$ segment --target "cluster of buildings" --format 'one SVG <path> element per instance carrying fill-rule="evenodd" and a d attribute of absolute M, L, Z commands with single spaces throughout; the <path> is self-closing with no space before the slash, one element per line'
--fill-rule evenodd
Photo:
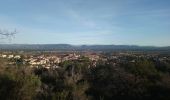
<path fill-rule="evenodd" d="M 94 66 L 96 66 L 98 60 L 108 63 L 112 63 L 110 64 L 116 65 L 120 63 L 134 63 L 139 59 L 150 59 L 154 61 L 161 62 L 170 62 L 170 56 L 167 56 L 154 53 L 155 54 L 135 53 L 127 53 L 129 52 L 122 53 L 124 52 L 111 53 L 108 55 L 104 53 L 98 53 L 88 52 L 76 53 L 72 52 L 70 53 L 54 53 L 36 54 L 38 53 L 32 54 L 33 53 L 26 55 L 28 54 L 19 54 L 5 53 L 0 53 L 0 57 L 2 58 L 11 59 L 16 59 L 14 60 L 9 60 L 12 61 L 16 61 L 17 59 L 21 59 L 22 63 L 30 66 L 31 67 L 43 67 L 48 69 L 51 68 L 58 68 L 60 67 L 59 64 L 65 61 L 81 61 L 83 57 L 88 58 L 89 61 L 91 61 L 91 65 Z M 14 62 L 10 64 L 14 64 L 16 62 Z"/>
<path fill-rule="evenodd" d="M 2 58 L 11 59 L 22 59 L 22 63 L 30 66 L 31 67 L 43 67 L 48 69 L 51 68 L 59 68 L 59 63 L 66 61 L 70 61 L 79 60 L 82 58 L 80 57 L 85 57 L 90 58 L 88 59 L 94 62 L 94 64 L 98 61 L 100 57 L 98 56 L 100 55 L 90 53 L 86 53 L 82 55 L 83 54 L 69 53 L 61 53 L 57 54 L 36 54 L 22 55 L 6 54 L 0 54 L 1 59 Z M 10 61 L 14 61 L 16 60 L 12 60 Z M 15 64 L 13 63 L 15 62 L 11 63 L 11 64 Z"/>
<path fill-rule="evenodd" d="M 126 52 L 127 53 L 119 52 L 121 53 L 117 53 L 111 54 L 111 55 L 106 58 L 108 58 L 107 60 L 111 62 L 111 63 L 115 65 L 121 63 L 134 63 L 139 60 L 141 59 L 150 60 L 156 62 L 170 62 L 170 55 L 164 55 L 160 53 L 152 53 L 138 52 L 139 53 L 131 52 L 130 53 Z"/>
<path fill-rule="evenodd" d="M 19 55 L 7 54 L 0 54 L 1 59 L 2 58 L 6 58 L 11 59 L 13 58 L 16 59 L 20 59 L 22 57 Z"/>

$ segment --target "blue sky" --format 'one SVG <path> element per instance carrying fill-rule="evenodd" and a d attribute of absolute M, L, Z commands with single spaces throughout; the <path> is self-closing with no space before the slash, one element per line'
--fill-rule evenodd
<path fill-rule="evenodd" d="M 28 44 L 57 44 L 61 43 L 74 44 L 78 45 L 81 44 L 105 44 L 128 45 L 141 45 L 166 46 L 170 46 L 170 0 L 0 0 L 0 29 L 14 30 L 16 28 L 18 32 L 14 39 L 13 39 L 11 43 Z"/>

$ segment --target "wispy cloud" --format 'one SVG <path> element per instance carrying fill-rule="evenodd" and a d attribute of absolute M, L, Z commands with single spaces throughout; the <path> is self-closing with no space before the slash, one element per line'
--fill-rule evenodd
<path fill-rule="evenodd" d="M 72 18 L 77 22 L 87 27 L 92 28 L 98 28 L 98 26 L 94 20 L 87 18 L 85 17 L 87 16 L 83 16 L 79 14 L 79 13 L 74 10 L 70 9 L 68 9 L 67 14 L 68 12 L 68 16 Z"/>

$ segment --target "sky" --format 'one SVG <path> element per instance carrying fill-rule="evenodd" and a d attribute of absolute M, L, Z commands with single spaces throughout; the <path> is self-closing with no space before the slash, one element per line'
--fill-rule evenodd
<path fill-rule="evenodd" d="M 170 46 L 170 0 L 0 0 L 0 29 L 12 31 L 16 29 L 18 33 L 15 36 L 10 42 L 6 40 L 0 40 L 0 43 L 5 43 L 28 44 L 71 44 L 75 45 L 88 44 L 90 45 L 95 44 L 100 44 L 129 45 L 152 46 Z"/>

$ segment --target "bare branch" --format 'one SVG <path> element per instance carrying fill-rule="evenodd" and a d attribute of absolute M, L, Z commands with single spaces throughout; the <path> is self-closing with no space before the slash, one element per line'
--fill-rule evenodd
<path fill-rule="evenodd" d="M 8 39 L 10 41 L 13 37 L 14 39 L 15 34 L 17 34 L 16 28 L 14 31 L 2 30 L 0 28 L 0 40 Z"/>
<path fill-rule="evenodd" d="M 0 35 L 7 36 L 12 36 L 16 34 L 17 33 L 16 29 L 12 32 L 7 31 L 9 30 L 2 30 L 4 31 L 0 30 Z"/>

